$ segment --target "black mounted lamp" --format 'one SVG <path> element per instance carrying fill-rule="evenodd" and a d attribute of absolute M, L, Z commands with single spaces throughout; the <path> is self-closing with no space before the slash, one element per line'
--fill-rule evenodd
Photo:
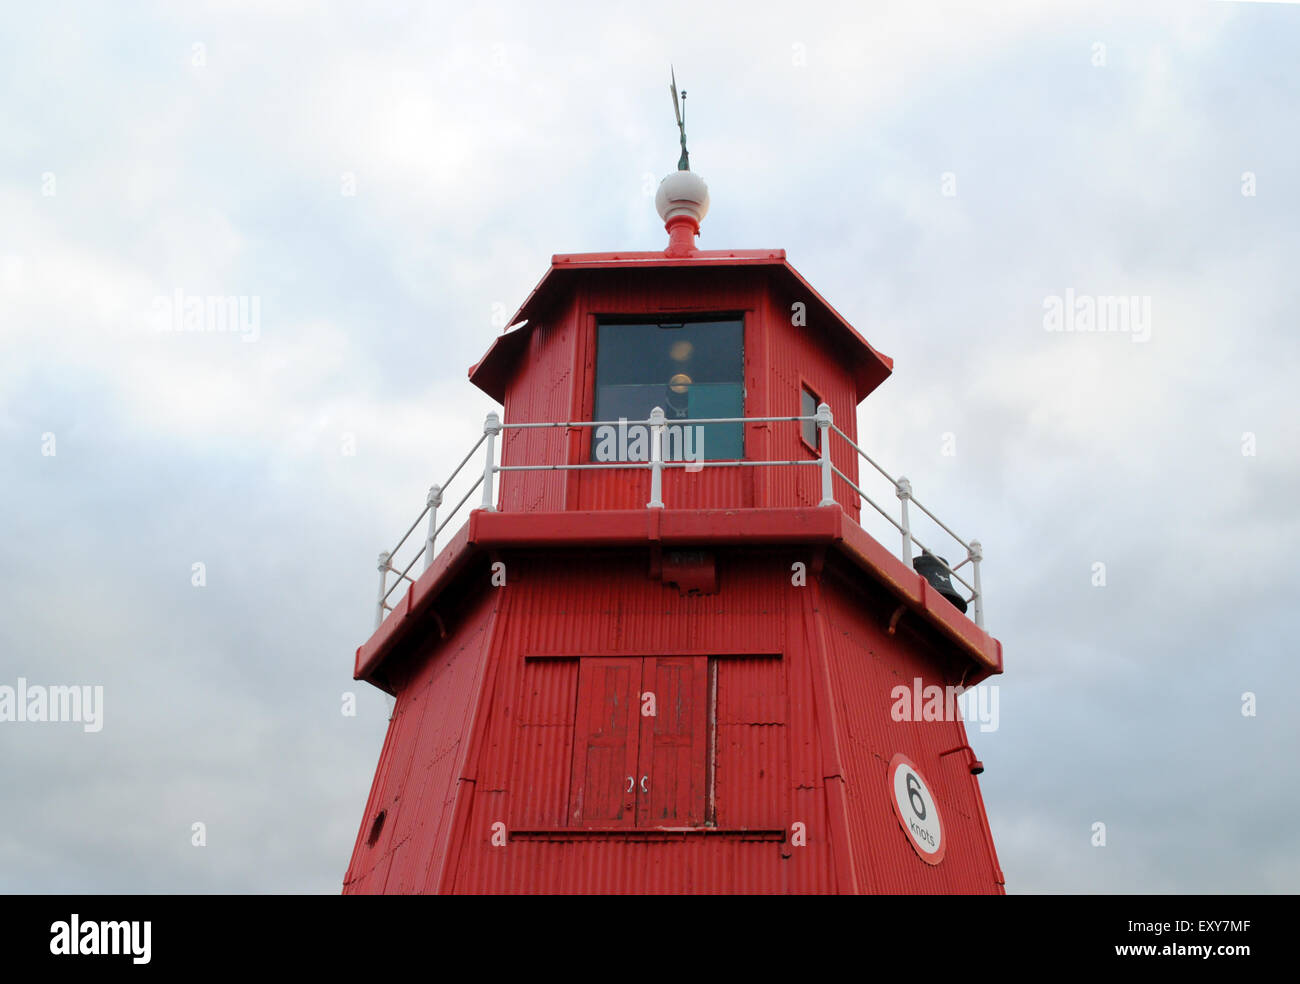
<path fill-rule="evenodd" d="M 967 602 L 957 591 L 951 581 L 946 559 L 937 557 L 926 551 L 913 560 L 913 567 L 919 573 L 944 597 L 964 614 L 967 610 Z"/>

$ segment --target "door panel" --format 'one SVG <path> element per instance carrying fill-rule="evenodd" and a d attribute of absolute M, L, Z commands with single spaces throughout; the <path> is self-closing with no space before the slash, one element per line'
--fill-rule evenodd
<path fill-rule="evenodd" d="M 708 660 L 700 657 L 649 657 L 644 659 L 641 700 L 649 693 L 654 693 L 656 714 L 641 717 L 637 780 L 637 826 L 696 826 L 704 824 L 706 804 L 708 709 Z"/>
<path fill-rule="evenodd" d="M 628 789 L 630 776 L 637 779 L 637 735 L 638 699 L 643 660 L 623 658 L 592 658 L 583 660 L 579 681 L 570 808 L 570 823 L 586 826 L 633 826 L 636 820 L 636 791 Z"/>

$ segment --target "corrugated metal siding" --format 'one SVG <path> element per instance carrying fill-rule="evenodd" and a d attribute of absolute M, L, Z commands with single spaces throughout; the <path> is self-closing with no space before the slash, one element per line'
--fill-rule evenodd
<path fill-rule="evenodd" d="M 510 787 L 515 793 L 511 826 L 522 828 L 559 827 L 565 823 L 570 789 L 579 660 L 532 660 L 523 665 L 517 728 L 513 744 Z"/>
<path fill-rule="evenodd" d="M 752 415 L 777 416 L 801 414 L 801 390 L 805 383 L 830 406 L 835 424 L 856 442 L 857 393 L 853 377 L 830 343 L 823 326 L 810 322 L 805 326 L 791 325 L 791 306 L 801 298 L 770 293 L 764 300 L 767 375 L 763 382 L 764 403 Z M 816 506 L 821 500 L 821 475 L 816 467 L 762 469 L 761 504 L 777 506 Z M 800 460 L 818 457 L 801 441 L 798 423 L 773 423 L 771 427 L 769 460 Z M 851 447 L 831 433 L 831 456 L 833 464 L 856 483 L 858 476 L 858 457 Z M 834 476 L 832 490 L 835 498 L 856 521 L 861 510 L 857 496 L 843 479 Z"/>
<path fill-rule="evenodd" d="M 960 722 L 896 723 L 890 717 L 892 687 L 915 677 L 943 685 L 937 669 L 943 653 L 903 625 L 894 637 L 885 633 L 886 607 L 852 574 L 830 573 L 804 587 L 792 586 L 788 570 L 797 553 L 718 552 L 719 593 L 688 597 L 650 577 L 644 550 L 600 554 L 506 555 L 508 585 L 484 591 L 446 641 L 436 641 L 398 682 L 398 704 L 345 887 L 347 892 L 820 893 L 858 890 L 876 892 L 998 892 L 975 785 L 961 754 L 939 755 L 966 742 Z M 717 830 L 676 834 L 643 827 L 606 834 L 562 829 L 570 789 L 580 663 L 585 657 L 716 656 L 714 784 Z M 896 752 L 907 754 L 922 771 L 942 812 L 947 854 L 938 867 L 922 863 L 897 823 L 885 784 L 886 766 Z M 389 817 L 376 846 L 363 841 L 379 808 Z M 808 846 L 791 844 L 792 825 L 802 824 Z"/>
<path fill-rule="evenodd" d="M 487 659 L 497 596 L 488 593 L 479 599 L 446 641 L 433 640 L 424 653 L 412 660 L 408 677 L 396 681 L 397 700 L 344 887 L 345 893 L 392 893 L 429 891 L 444 860 L 459 773 Z M 380 810 L 386 814 L 382 830 L 374 846 L 365 843 Z"/>
<path fill-rule="evenodd" d="M 722 658 L 716 661 L 716 739 L 715 790 L 717 825 L 724 828 L 741 827 L 783 830 L 790 821 L 789 753 L 787 723 L 789 714 L 784 662 L 781 658 Z"/>
<path fill-rule="evenodd" d="M 643 550 L 623 553 L 558 552 L 551 557 L 513 556 L 508 560 L 509 586 L 522 589 L 513 596 L 507 651 L 514 653 L 595 653 L 673 654 L 687 651 L 780 652 L 786 641 L 785 611 L 789 564 L 783 577 L 752 569 L 741 556 L 718 555 L 720 582 L 725 580 L 728 589 L 716 595 L 681 596 L 675 588 L 648 578 L 648 556 Z"/>
<path fill-rule="evenodd" d="M 939 755 L 966 742 L 960 721 L 893 721 L 891 714 L 893 688 L 901 684 L 911 690 L 915 678 L 942 687 L 952 682 L 942 677 L 936 652 L 903 629 L 891 637 L 884 628 L 884 620 L 866 612 L 854 587 L 838 578 L 827 578 L 821 593 L 838 721 L 842 728 L 840 748 L 848 795 L 850 834 L 863 890 L 878 893 L 990 893 L 999 891 L 995 876 L 996 864 L 986 844 L 974 790 L 976 780 L 965 767 L 962 754 Z M 899 751 L 909 757 L 922 772 L 937 801 L 947 845 L 943 861 L 937 865 L 926 864 L 915 853 L 894 815 L 886 780 L 887 765 Z"/>
<path fill-rule="evenodd" d="M 453 884 L 456 892 L 711 893 L 829 892 L 835 885 L 817 768 L 803 766 L 810 779 L 796 790 L 779 733 L 790 703 L 783 691 L 786 663 L 804 663 L 801 637 L 789 638 L 789 562 L 756 567 L 749 557 L 719 557 L 720 594 L 688 597 L 648 577 L 643 553 L 595 557 L 509 558 L 510 618 L 501 620 L 492 712 L 484 717 L 480 754 L 466 789 L 466 838 Z M 554 813 L 521 805 L 527 787 L 557 798 L 566 776 L 539 774 L 521 778 L 517 720 L 565 721 L 578 659 L 523 658 L 527 655 L 628 656 L 692 653 L 758 653 L 782 652 L 781 659 L 720 658 L 721 721 L 760 735 L 730 743 L 745 765 L 773 760 L 783 793 L 769 798 L 758 787 L 741 791 L 729 817 L 753 811 L 748 827 L 787 832 L 782 840 L 723 833 L 655 834 L 638 829 L 624 834 L 529 834 L 529 825 Z M 565 772 L 564 754 L 544 757 L 534 738 L 523 755 L 526 770 Z M 793 849 L 786 842 L 794 818 L 809 827 L 809 847 Z M 546 711 L 537 711 L 534 692 L 545 678 L 556 687 Z M 491 846 L 492 824 L 506 821 L 512 835 L 506 847 Z M 521 714 L 508 714 L 502 700 L 505 694 L 520 694 Z M 720 770 L 728 770 L 728 750 L 721 750 Z"/>
<path fill-rule="evenodd" d="M 490 892 L 504 894 L 766 894 L 788 891 L 818 891 L 795 883 L 788 888 L 782 887 L 792 861 L 782 858 L 782 843 L 708 834 L 667 835 L 657 843 L 609 835 L 564 840 L 512 839 L 508 847 L 495 849 L 481 870 L 457 884 L 457 892 Z M 490 814 L 479 813 L 473 823 L 481 826 Z"/>
<path fill-rule="evenodd" d="M 681 468 L 664 468 L 662 488 L 663 501 L 667 508 L 746 508 L 754 505 L 755 468 L 734 467 L 708 467 L 693 473 Z M 586 472 L 581 476 L 577 508 L 583 510 L 645 508 L 650 498 L 650 473 L 645 469 Z"/>
<path fill-rule="evenodd" d="M 572 421 L 573 401 L 579 368 L 580 327 L 574 313 L 576 305 L 571 300 L 532 333 L 518 372 L 507 388 L 503 419 L 507 423 Z M 567 472 L 506 472 L 501 474 L 497 505 L 505 511 L 557 511 L 565 509 Z M 503 430 L 501 437 L 501 465 L 530 465 L 572 462 L 571 448 L 576 437 L 559 428 Z"/>

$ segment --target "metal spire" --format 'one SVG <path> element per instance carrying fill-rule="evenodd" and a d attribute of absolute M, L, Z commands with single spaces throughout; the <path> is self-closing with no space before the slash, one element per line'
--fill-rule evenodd
<path fill-rule="evenodd" d="M 678 164 L 678 171 L 690 171 L 689 155 L 686 144 L 687 140 L 684 125 L 684 106 L 687 94 L 685 89 L 681 90 L 681 98 L 679 104 L 678 93 L 675 78 L 675 72 L 670 64 L 671 83 L 670 88 L 673 100 L 676 119 L 680 134 L 681 154 Z"/>

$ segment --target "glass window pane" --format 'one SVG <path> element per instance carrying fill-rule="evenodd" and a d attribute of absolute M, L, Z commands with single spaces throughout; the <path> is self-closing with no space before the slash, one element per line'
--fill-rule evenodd
<path fill-rule="evenodd" d="M 597 341 L 595 419 L 603 421 L 644 421 L 656 405 L 663 409 L 668 426 L 664 448 L 664 460 L 726 460 L 743 458 L 743 425 L 738 423 L 690 425 L 684 422 L 694 419 L 744 416 L 743 319 L 727 319 L 599 323 Z M 635 425 L 593 429 L 593 459 L 598 460 L 649 460 L 648 429 Z"/>
<path fill-rule="evenodd" d="M 818 398 L 805 387 L 801 392 L 801 405 L 800 416 L 811 416 L 817 414 Z M 801 422 L 801 431 L 803 440 L 813 447 L 817 447 L 817 426 L 815 422 L 806 420 Z"/>

